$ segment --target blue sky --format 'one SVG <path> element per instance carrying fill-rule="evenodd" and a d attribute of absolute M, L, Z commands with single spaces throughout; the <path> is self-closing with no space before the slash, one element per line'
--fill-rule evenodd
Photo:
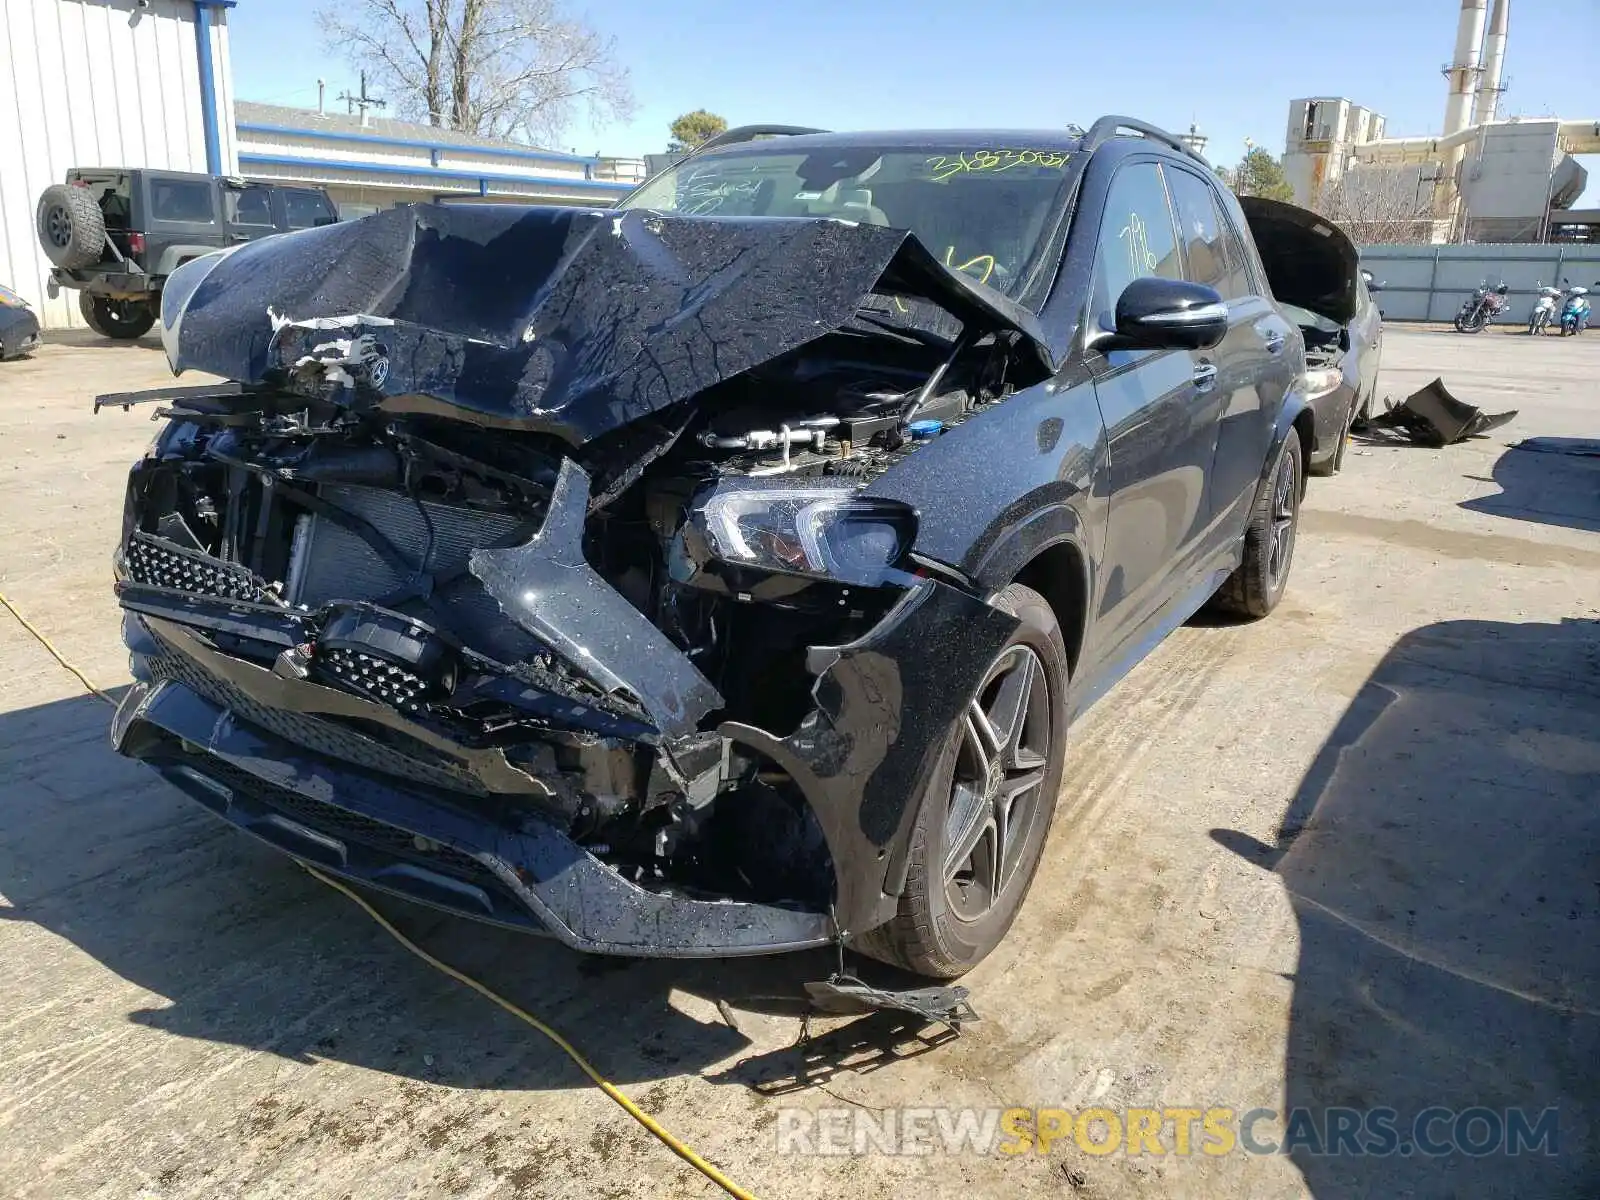
<path fill-rule="evenodd" d="M 617 42 L 619 58 L 630 68 L 639 108 L 633 121 L 594 131 L 581 121 L 569 130 L 562 149 L 630 156 L 665 149 L 668 121 L 683 111 L 705 107 L 738 123 L 771 122 L 850 128 L 994 126 L 1057 127 L 1113 111 L 1139 116 L 1179 130 L 1195 121 L 1212 138 L 1206 154 L 1220 164 L 1238 160 L 1248 138 L 1280 155 L 1291 97 L 1341 94 L 1387 115 L 1392 136 L 1436 133 L 1442 123 L 1446 86 L 1438 70 L 1452 55 L 1458 0 L 1336 0 L 1280 4 L 1257 0 L 1121 0 L 778 0 L 615 0 L 589 5 L 572 5 Z M 1600 46 L 1600 0 L 1514 0 L 1507 60 L 1506 113 L 1587 117 L 1600 112 L 1600 92 L 1593 84 L 1594 47 Z M 317 77 L 328 80 L 330 98 L 354 83 L 356 73 L 335 53 L 319 47 L 312 0 L 243 0 L 230 16 L 237 95 L 243 99 L 315 106 Z M 1600 193 L 1600 162 L 1590 158 L 1590 202 Z"/>

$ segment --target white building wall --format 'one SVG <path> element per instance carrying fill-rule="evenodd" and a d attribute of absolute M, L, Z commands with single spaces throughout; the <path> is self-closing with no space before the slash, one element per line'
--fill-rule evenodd
<path fill-rule="evenodd" d="M 45 287 L 50 265 L 35 237 L 35 206 L 40 193 L 72 167 L 117 166 L 207 171 L 194 0 L 151 0 L 148 8 L 99 0 L 0 0 L 0 97 L 15 104 L 15 112 L 0 119 L 0 278 L 34 304 L 47 328 L 81 323 L 74 292 L 49 301 Z M 233 169 L 233 111 L 225 10 L 212 7 L 212 47 L 224 171 Z"/>

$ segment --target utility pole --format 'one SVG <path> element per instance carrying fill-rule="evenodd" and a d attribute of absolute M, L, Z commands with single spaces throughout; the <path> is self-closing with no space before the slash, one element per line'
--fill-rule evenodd
<path fill-rule="evenodd" d="M 347 90 L 335 99 L 347 102 L 347 113 L 352 112 L 354 108 L 359 107 L 362 127 L 369 127 L 368 107 L 386 108 L 386 101 L 369 96 L 367 92 L 367 82 L 364 70 L 360 74 L 360 94 L 352 96 Z"/>

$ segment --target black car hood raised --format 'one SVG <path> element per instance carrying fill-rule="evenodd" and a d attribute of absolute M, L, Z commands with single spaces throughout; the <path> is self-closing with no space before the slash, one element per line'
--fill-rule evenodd
<path fill-rule="evenodd" d="M 348 366 L 370 400 L 385 411 L 434 413 L 503 428 L 553 433 L 576 447 L 851 323 L 873 291 L 903 299 L 882 307 L 931 320 L 1017 334 L 1036 378 L 1054 370 L 1053 355 L 1031 312 L 943 266 L 908 232 L 829 219 L 727 218 L 545 207 L 414 205 L 355 221 L 271 238 L 179 270 L 163 302 L 163 335 L 174 370 L 197 369 L 253 385 L 306 361 Z"/>
<path fill-rule="evenodd" d="M 1315 213 L 1291 204 L 1253 196 L 1239 199 L 1266 269 L 1275 299 L 1322 315 L 1342 326 L 1354 319 L 1358 304 L 1359 256 L 1353 241 L 1338 226 Z"/>

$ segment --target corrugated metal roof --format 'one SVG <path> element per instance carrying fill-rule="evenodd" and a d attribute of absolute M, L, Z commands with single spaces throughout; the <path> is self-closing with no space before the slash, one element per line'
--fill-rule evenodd
<path fill-rule="evenodd" d="M 234 105 L 237 122 L 242 125 L 269 125 L 301 129 L 316 133 L 341 133 L 356 136 L 380 136 L 432 144 L 461 146 L 566 156 L 567 152 L 547 149 L 505 139 L 488 138 L 440 127 L 373 116 L 363 125 L 358 115 L 330 112 L 321 115 L 310 109 L 237 100 Z"/>

